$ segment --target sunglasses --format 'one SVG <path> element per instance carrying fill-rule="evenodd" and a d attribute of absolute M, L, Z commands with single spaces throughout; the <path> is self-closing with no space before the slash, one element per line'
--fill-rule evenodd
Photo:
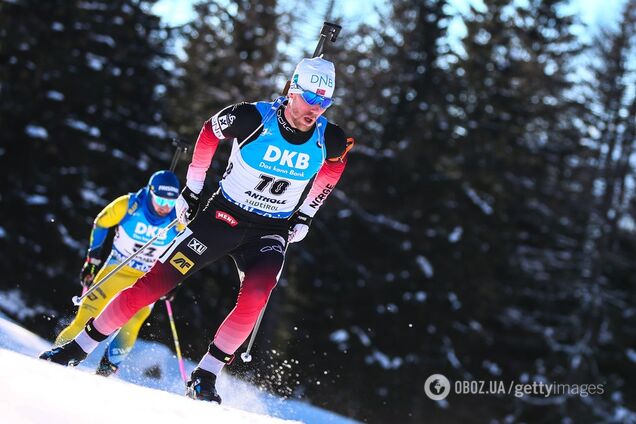
<path fill-rule="evenodd" d="M 163 207 L 167 206 L 171 208 L 173 208 L 176 204 L 177 199 L 173 199 L 162 197 L 157 195 L 153 192 L 151 190 L 151 195 L 153 200 L 158 206 Z"/>
<path fill-rule="evenodd" d="M 301 96 L 306 103 L 312 106 L 315 105 L 319 105 L 321 109 L 325 109 L 332 105 L 334 99 L 322 96 L 310 91 L 305 90 L 299 85 L 296 86 L 302 90 Z"/>

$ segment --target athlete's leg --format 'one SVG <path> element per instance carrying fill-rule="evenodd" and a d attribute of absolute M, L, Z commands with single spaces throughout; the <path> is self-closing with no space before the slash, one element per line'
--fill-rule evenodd
<path fill-rule="evenodd" d="M 141 272 L 131 269 L 127 269 L 119 272 L 109 279 L 90 295 L 84 298 L 80 304 L 76 315 L 71 323 L 64 329 L 60 333 L 57 337 L 54 345 L 58 346 L 72 340 L 84 327 L 89 319 L 98 315 L 113 297 L 122 290 L 132 285 L 141 274 Z M 116 264 L 103 267 L 97 275 L 94 281 L 99 282 L 101 278 L 117 266 Z"/>
<path fill-rule="evenodd" d="M 135 282 L 132 286 L 118 294 L 93 322 L 94 329 L 104 335 L 108 335 L 119 329 L 142 308 L 155 302 L 175 287 L 182 281 L 209 263 L 214 261 L 235 248 L 241 238 L 242 231 L 231 227 L 225 223 L 216 219 L 208 213 L 201 212 L 197 217 L 168 247 L 151 268 L 149 272 Z"/>
<path fill-rule="evenodd" d="M 96 318 L 88 321 L 84 329 L 71 341 L 61 346 L 42 353 L 39 358 L 65 365 L 77 365 L 111 334 L 119 329 L 142 308 L 153 303 L 172 289 L 183 280 L 201 268 L 234 250 L 241 242 L 245 234 L 245 229 L 236 224 L 236 220 L 230 222 L 224 214 L 215 214 L 206 207 L 193 222 L 172 242 L 151 268 L 149 272 L 139 279 L 130 287 L 117 294 Z"/>
<path fill-rule="evenodd" d="M 239 274 L 242 278 L 241 285 L 235 307 L 229 314 L 218 329 L 208 352 L 199 363 L 199 367 L 214 374 L 218 374 L 225 363 L 231 361 L 232 356 L 249 336 L 256 322 L 261 311 L 265 306 L 272 290 L 276 286 L 284 261 L 286 240 L 280 235 L 266 235 L 255 239 L 233 252 L 232 256 L 235 260 Z"/>
<path fill-rule="evenodd" d="M 152 309 L 152 305 L 142 308 L 121 328 L 113 340 L 110 341 L 106 348 L 102 362 L 106 363 L 111 367 L 117 368 L 121 362 L 125 359 L 132 349 L 137 339 L 138 334 L 143 324 L 149 316 Z"/>

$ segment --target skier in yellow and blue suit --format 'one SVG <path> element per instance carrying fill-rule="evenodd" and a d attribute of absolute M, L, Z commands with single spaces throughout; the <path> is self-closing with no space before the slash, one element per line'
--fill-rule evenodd
<path fill-rule="evenodd" d="M 152 175 L 147 186 L 134 193 L 130 193 L 114 200 L 99 213 L 94 222 L 87 257 L 80 275 L 81 284 L 86 287 L 97 282 L 176 218 L 174 207 L 180 192 L 180 185 L 177 177 L 171 171 L 159 171 Z M 158 239 L 91 294 L 84 298 L 73 321 L 56 338 L 55 344 L 60 345 L 72 340 L 84 327 L 89 319 L 98 315 L 116 294 L 130 286 L 149 270 L 158 257 L 183 228 L 181 224 L 169 230 L 165 236 Z M 131 350 L 136 340 L 139 330 L 149 315 L 153 304 L 141 309 L 133 316 L 108 345 L 97 370 L 97 374 L 108 376 L 114 373 Z M 109 229 L 116 226 L 112 249 L 102 268 L 102 251 Z"/>

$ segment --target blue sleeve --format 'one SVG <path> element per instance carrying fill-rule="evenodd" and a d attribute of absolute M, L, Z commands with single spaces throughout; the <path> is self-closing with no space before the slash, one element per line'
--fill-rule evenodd
<path fill-rule="evenodd" d="M 89 248 L 89 253 L 88 251 L 89 256 L 94 256 L 99 253 L 108 235 L 109 229 L 107 228 L 101 227 L 97 225 L 94 225 L 91 235 L 91 242 Z"/>

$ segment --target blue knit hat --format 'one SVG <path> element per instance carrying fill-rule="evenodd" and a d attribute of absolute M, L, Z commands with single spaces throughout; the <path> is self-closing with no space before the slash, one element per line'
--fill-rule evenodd
<path fill-rule="evenodd" d="M 149 190 L 153 192 L 156 195 L 164 198 L 175 199 L 179 196 L 180 190 L 180 184 L 177 177 L 172 171 L 162 170 L 154 173 L 150 178 L 148 185 Z"/>

